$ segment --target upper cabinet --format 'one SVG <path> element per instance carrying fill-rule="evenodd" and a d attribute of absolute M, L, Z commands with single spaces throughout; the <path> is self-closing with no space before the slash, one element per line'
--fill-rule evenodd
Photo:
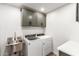
<path fill-rule="evenodd" d="M 39 27 L 46 27 L 46 16 L 43 14 L 39 12 L 35 12 L 30 10 L 24 9 L 22 9 L 22 26 L 26 26 Z"/>

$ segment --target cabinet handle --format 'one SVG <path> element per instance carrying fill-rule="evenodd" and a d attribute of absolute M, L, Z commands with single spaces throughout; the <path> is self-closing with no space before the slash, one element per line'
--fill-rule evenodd
<path fill-rule="evenodd" d="M 32 22 L 30 20 L 29 22 L 29 26 L 32 26 Z"/>
<path fill-rule="evenodd" d="M 41 21 L 41 26 L 43 26 L 43 23 Z"/>

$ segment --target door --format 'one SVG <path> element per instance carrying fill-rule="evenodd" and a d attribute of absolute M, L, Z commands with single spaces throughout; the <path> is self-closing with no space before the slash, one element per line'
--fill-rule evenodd
<path fill-rule="evenodd" d="M 29 43 L 28 50 L 28 56 L 42 56 L 43 55 L 42 51 L 43 53 L 42 44 L 41 40 L 37 39 L 37 40 L 32 41 L 34 42 Z"/>

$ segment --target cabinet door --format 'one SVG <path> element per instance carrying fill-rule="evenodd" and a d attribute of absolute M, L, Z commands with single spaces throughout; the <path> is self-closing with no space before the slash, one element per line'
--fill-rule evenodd
<path fill-rule="evenodd" d="M 47 38 L 48 39 L 44 39 L 43 42 L 43 55 L 48 55 L 51 51 L 52 53 L 52 50 L 51 39 Z"/>
<path fill-rule="evenodd" d="M 42 27 L 46 27 L 46 16 L 42 14 L 41 13 L 41 18 L 40 16 L 41 21 L 40 26 Z"/>
<path fill-rule="evenodd" d="M 26 26 L 27 24 L 27 11 L 23 9 L 22 10 L 22 26 Z"/>
<path fill-rule="evenodd" d="M 33 13 L 32 24 L 33 22 L 32 26 L 37 27 L 37 14 L 35 13 Z"/>
<path fill-rule="evenodd" d="M 45 15 L 44 15 L 40 13 L 38 13 L 38 26 L 43 27 L 47 26 L 46 25 L 46 19 Z"/>
<path fill-rule="evenodd" d="M 42 50 L 43 52 L 42 47 L 42 42 L 40 40 L 36 40 L 32 42 L 31 42 L 28 47 L 28 56 L 42 56 L 43 55 Z"/>
<path fill-rule="evenodd" d="M 37 21 L 37 26 L 40 27 L 45 27 L 46 25 L 46 16 L 44 14 L 40 13 L 35 13 Z"/>
<path fill-rule="evenodd" d="M 29 10 L 23 9 L 22 12 L 22 25 L 25 26 L 32 26 L 32 23 L 33 19 L 32 21 L 33 16 L 33 12 Z"/>

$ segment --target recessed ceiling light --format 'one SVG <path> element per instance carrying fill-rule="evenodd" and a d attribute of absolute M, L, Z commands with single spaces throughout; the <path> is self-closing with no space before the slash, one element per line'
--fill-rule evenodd
<path fill-rule="evenodd" d="M 40 7 L 40 11 L 44 12 L 45 10 L 46 9 L 42 7 L 41 9 Z"/>

